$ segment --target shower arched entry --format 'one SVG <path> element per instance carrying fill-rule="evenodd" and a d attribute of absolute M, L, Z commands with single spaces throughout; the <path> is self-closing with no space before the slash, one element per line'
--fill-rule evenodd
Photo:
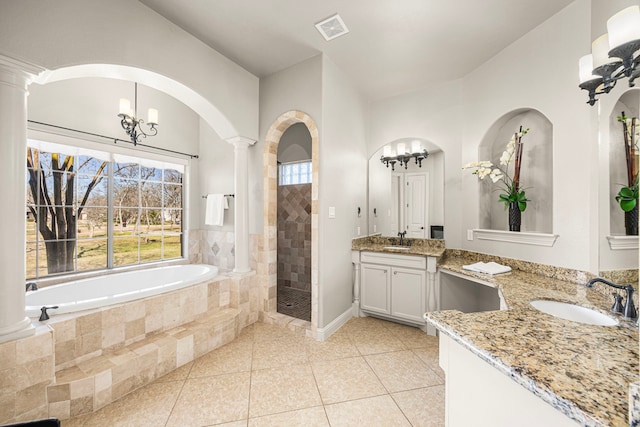
<path fill-rule="evenodd" d="M 313 334 L 317 327 L 318 311 L 318 258 L 318 182 L 319 140 L 318 129 L 313 119 L 307 114 L 301 111 L 292 110 L 283 114 L 274 121 L 267 133 L 265 141 L 264 162 L 265 167 L 264 184 L 265 203 L 264 242 L 267 264 L 267 287 L 265 295 L 267 311 L 273 313 L 278 312 L 278 147 L 285 132 L 292 126 L 299 123 L 305 126 L 311 138 L 311 225 L 310 229 L 311 233 L 311 263 L 310 267 L 311 311 L 310 323 L 308 329 Z M 283 272 L 282 264 L 279 271 Z"/>

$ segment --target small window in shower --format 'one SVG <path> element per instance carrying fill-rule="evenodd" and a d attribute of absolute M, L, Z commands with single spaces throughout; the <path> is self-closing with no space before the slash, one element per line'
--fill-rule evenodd
<path fill-rule="evenodd" d="M 279 185 L 286 185 L 307 184 L 312 182 L 312 165 L 311 161 L 298 162 L 284 163 L 279 165 Z"/>

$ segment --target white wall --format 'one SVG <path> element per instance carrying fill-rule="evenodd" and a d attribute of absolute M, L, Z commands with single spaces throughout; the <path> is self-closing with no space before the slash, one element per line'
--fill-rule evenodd
<path fill-rule="evenodd" d="M 549 118 L 553 125 L 553 175 L 554 179 L 553 232 L 560 236 L 552 248 L 503 243 L 476 241 L 463 241 L 462 247 L 470 250 L 589 271 L 597 272 L 597 185 L 592 181 L 597 165 L 597 147 L 591 129 L 591 109 L 585 102 L 585 93 L 577 88 L 577 60 L 590 49 L 590 1 L 578 0 L 515 42 L 463 79 L 465 132 L 462 141 L 462 164 L 477 160 L 478 144 L 495 120 L 510 111 L 521 108 L 534 108 Z M 478 228 L 478 201 L 477 178 L 467 173 L 462 176 L 462 230 Z"/>
<path fill-rule="evenodd" d="M 190 88 L 205 98 L 227 118 L 236 134 L 255 139 L 258 133 L 258 79 L 248 72 L 137 1 L 121 0 L 62 0 L 54 2 L 44 2 L 36 0 L 0 1 L 0 54 L 17 57 L 52 70 L 82 64 L 113 64 L 129 66 L 151 71 L 174 80 Z M 223 134 L 224 138 L 236 136 Z M 147 84 L 153 86 L 152 78 Z"/>
<path fill-rule="evenodd" d="M 250 234 L 263 234 L 263 168 L 264 142 L 266 134 L 270 127 L 279 116 L 288 111 L 295 110 L 303 111 L 315 121 L 320 133 L 320 150 L 322 150 L 323 139 L 322 128 L 322 56 L 316 56 L 289 68 L 262 79 L 260 83 L 260 137 L 258 141 L 250 150 L 249 184 L 250 200 L 256 205 L 252 205 L 249 213 L 250 217 Z"/>
<path fill-rule="evenodd" d="M 212 230 L 234 231 L 234 221 L 235 199 L 228 197 L 229 209 L 225 210 L 223 226 L 213 226 L 204 224 L 205 212 L 205 202 L 204 195 L 216 193 L 229 194 L 234 194 L 234 149 L 232 145 L 219 137 L 209 125 L 200 119 L 200 132 L 199 147 L 200 157 L 197 163 L 198 170 L 192 171 L 197 178 L 199 188 L 192 205 L 194 216 L 193 228 Z M 250 199 L 250 210 L 257 203 Z"/>
<path fill-rule="evenodd" d="M 29 89 L 30 93 L 28 100 L 28 119 L 36 121 L 116 138 L 128 140 L 117 116 L 120 97 L 127 97 L 133 102 L 133 83 L 113 79 L 95 78 L 82 78 L 51 83 L 44 85 L 32 84 Z M 147 107 L 157 108 L 159 112 L 158 135 L 145 139 L 142 144 L 198 155 L 200 151 L 199 144 L 199 117 L 189 108 L 175 99 L 153 89 L 138 85 L 138 113 L 145 119 Z M 189 163 L 191 167 L 185 200 L 187 227 L 191 229 L 200 227 L 198 206 L 200 194 L 197 169 L 202 160 L 192 159 Z M 88 137 L 37 125 L 29 125 L 42 131 L 75 135 L 81 138 L 88 138 L 96 149 L 113 147 L 113 142 L 93 137 Z M 135 148 L 130 144 L 120 143 L 119 148 L 126 147 L 133 154 L 143 151 L 183 159 L 187 157 L 151 149 Z"/>
<path fill-rule="evenodd" d="M 364 235 L 367 226 L 366 215 L 357 216 L 357 208 L 366 209 L 367 157 L 365 128 L 366 114 L 366 105 L 361 95 L 357 93 L 345 75 L 327 57 L 323 57 L 322 104 L 323 123 L 320 129 L 319 212 L 319 308 L 318 327 L 324 327 L 351 306 L 353 293 L 352 284 L 351 239 L 357 235 L 357 227 Z M 329 207 L 335 207 L 336 217 L 332 219 L 328 218 Z"/>
<path fill-rule="evenodd" d="M 312 159 L 312 142 L 310 133 L 303 123 L 297 123 L 288 128 L 283 134 L 278 145 L 278 151 L 277 156 L 278 162 L 284 163 L 304 161 Z"/>
<path fill-rule="evenodd" d="M 616 116 L 620 115 L 621 105 L 617 102 L 622 98 L 626 98 L 625 93 L 635 90 L 637 94 L 638 89 L 630 89 L 625 78 L 607 95 L 600 96 L 596 104 L 592 109 L 593 132 L 597 137 L 596 142 L 599 148 L 599 176 L 611 179 L 598 179 L 599 199 L 598 207 L 599 217 L 599 231 L 598 235 L 599 251 L 599 264 L 600 270 L 606 270 L 638 268 L 638 250 L 612 250 L 606 236 L 618 233 L 624 233 L 623 213 L 615 201 L 611 192 L 613 187 L 616 194 L 620 187 L 615 183 L 625 183 L 626 179 L 618 179 L 610 170 L 616 162 L 611 159 L 612 147 L 619 147 L 622 143 L 622 137 L 621 124 L 617 122 Z M 592 1 L 592 40 L 606 32 L 606 20 L 618 11 L 631 5 L 640 5 L 640 0 L 612 0 L 606 2 Z M 624 169 L 624 163 L 617 168 L 625 176 Z M 626 114 L 630 116 L 632 110 L 625 110 Z"/>

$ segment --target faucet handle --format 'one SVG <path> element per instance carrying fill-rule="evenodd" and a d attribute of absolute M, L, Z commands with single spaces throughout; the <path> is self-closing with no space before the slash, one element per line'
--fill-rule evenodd
<path fill-rule="evenodd" d="M 629 285 L 625 287 L 627 300 L 626 301 L 623 314 L 624 317 L 630 319 L 634 319 L 638 318 L 637 313 L 633 299 L 633 294 L 635 290 L 634 286 Z"/>
<path fill-rule="evenodd" d="M 615 292 L 613 294 L 615 301 L 611 309 L 612 312 L 623 314 L 624 310 L 622 302 L 623 298 L 619 293 Z"/>

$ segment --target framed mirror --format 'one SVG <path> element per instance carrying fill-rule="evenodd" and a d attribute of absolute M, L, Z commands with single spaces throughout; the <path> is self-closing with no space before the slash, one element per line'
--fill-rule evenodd
<path fill-rule="evenodd" d="M 397 236 L 399 232 L 407 231 L 406 237 L 417 238 L 431 238 L 444 239 L 445 233 L 444 226 L 444 153 L 438 146 L 423 139 L 404 138 L 390 142 L 379 148 L 370 158 L 368 165 L 368 235 L 378 234 L 391 237 Z M 394 151 L 403 146 L 409 152 L 419 144 L 420 149 L 426 149 L 429 155 L 419 163 L 413 158 L 405 164 L 386 164 L 381 161 L 385 148 Z"/>

